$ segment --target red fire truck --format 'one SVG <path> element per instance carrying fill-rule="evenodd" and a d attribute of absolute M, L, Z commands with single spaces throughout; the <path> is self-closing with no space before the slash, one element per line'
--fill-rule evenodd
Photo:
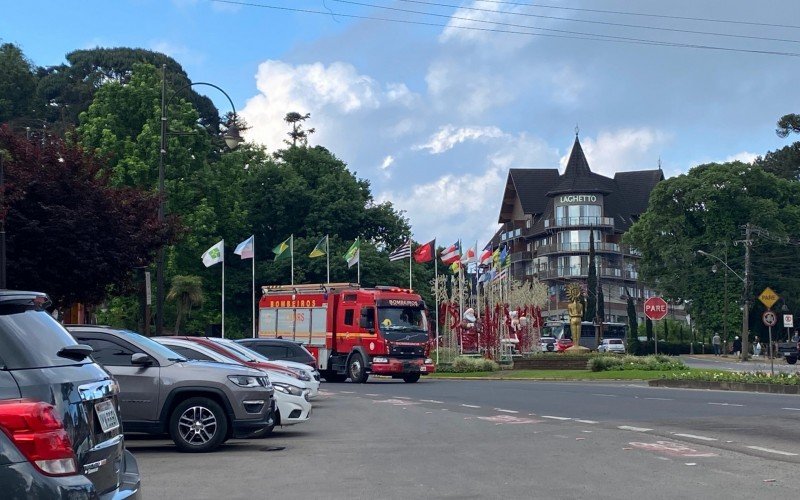
<path fill-rule="evenodd" d="M 370 374 L 387 375 L 410 383 L 417 382 L 421 376 L 434 372 L 435 366 L 429 357 L 430 337 L 425 304 L 419 295 L 408 289 L 386 286 L 364 288 L 348 283 L 263 286 L 259 307 L 259 337 L 279 337 L 302 342 L 315 357 L 321 374 L 328 382 L 341 382 L 348 378 L 357 383 L 364 383 Z"/>

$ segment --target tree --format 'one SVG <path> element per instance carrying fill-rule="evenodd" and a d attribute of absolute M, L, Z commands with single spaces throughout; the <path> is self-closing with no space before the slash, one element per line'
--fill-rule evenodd
<path fill-rule="evenodd" d="M 598 297 L 597 290 L 598 286 L 594 240 L 594 230 L 590 231 L 588 264 L 587 287 L 587 296 L 585 308 L 584 320 L 595 322 L 597 318 Z"/>
<path fill-rule="evenodd" d="M 627 312 L 629 327 L 629 351 L 633 353 L 637 352 L 638 342 L 638 321 L 637 314 L 633 297 L 631 297 L 628 291 L 627 304 Z"/>
<path fill-rule="evenodd" d="M 654 337 L 653 334 L 653 326 L 652 321 L 650 318 L 646 318 L 645 327 L 645 329 L 647 341 L 652 341 Z"/>
<path fill-rule="evenodd" d="M 796 142 L 777 150 L 768 152 L 762 157 L 757 157 L 754 163 L 766 171 L 784 179 L 797 181 L 800 180 L 800 142 Z"/>
<path fill-rule="evenodd" d="M 171 237 L 174 225 L 170 223 L 160 225 L 156 219 L 158 199 L 152 194 L 132 188 L 111 186 L 98 159 L 74 144 L 50 137 L 44 145 L 15 135 L 4 125 L 0 130 L 0 149 L 7 150 L 5 165 L 6 183 L 3 210 L 6 214 L 8 281 L 9 288 L 42 290 L 48 292 L 58 306 L 80 302 L 94 304 L 104 299 L 108 286 L 120 290 L 132 290 L 131 275 L 135 267 L 147 265 L 152 259 L 156 249 Z"/>
<path fill-rule="evenodd" d="M 183 317 L 188 315 L 192 307 L 203 303 L 204 297 L 201 277 L 195 276 L 175 276 L 172 281 L 170 290 L 166 298 L 169 300 L 177 302 L 177 310 L 175 328 L 175 335 L 180 335 L 180 325 Z"/>
<path fill-rule="evenodd" d="M 38 106 L 34 98 L 37 84 L 36 73 L 32 63 L 25 57 L 21 49 L 14 44 L 7 43 L 0 45 L 0 123 L 9 121 L 22 117 L 36 116 L 43 107 Z"/>
<path fill-rule="evenodd" d="M 791 133 L 800 133 L 800 114 L 786 114 L 778 122 L 776 132 L 779 137 L 785 138 Z"/>
<path fill-rule="evenodd" d="M 299 141 L 302 146 L 307 146 L 308 142 L 308 136 L 314 133 L 316 129 L 312 128 L 305 130 L 303 128 L 302 122 L 310 118 L 310 113 L 306 113 L 305 115 L 295 112 L 290 112 L 285 116 L 284 121 L 291 126 L 292 130 L 288 134 L 291 140 L 285 140 L 284 143 L 296 148 Z"/>

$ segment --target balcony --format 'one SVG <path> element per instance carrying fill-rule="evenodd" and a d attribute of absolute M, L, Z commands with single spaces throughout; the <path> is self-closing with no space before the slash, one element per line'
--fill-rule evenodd
<path fill-rule="evenodd" d="M 563 268 L 558 268 L 542 270 L 534 273 L 540 279 L 544 280 L 548 279 L 569 278 L 584 278 L 588 277 L 588 267 L 565 267 Z M 638 280 L 638 272 L 614 268 L 603 267 L 598 270 L 598 275 L 601 279 L 606 278 L 622 280 Z"/>
<path fill-rule="evenodd" d="M 540 256 L 557 253 L 588 253 L 590 249 L 589 247 L 589 243 L 556 243 L 558 244 L 542 245 L 537 250 L 537 255 Z M 620 253 L 620 245 L 615 243 L 594 243 L 595 252 L 602 253 Z"/>
<path fill-rule="evenodd" d="M 586 227 L 588 228 L 595 227 L 607 228 L 614 229 L 614 223 L 613 218 L 607 217 L 600 217 L 588 216 L 586 217 L 572 217 L 548 219 L 544 221 L 545 229 L 552 230 L 564 228 Z"/>
<path fill-rule="evenodd" d="M 520 252 L 515 252 L 510 255 L 510 263 L 525 262 L 530 261 L 533 257 L 533 253 L 529 251 L 524 251 Z"/>

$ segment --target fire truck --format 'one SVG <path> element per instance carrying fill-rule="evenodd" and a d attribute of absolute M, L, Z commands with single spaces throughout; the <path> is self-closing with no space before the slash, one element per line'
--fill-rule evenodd
<path fill-rule="evenodd" d="M 434 372 L 435 366 L 429 357 L 430 335 L 425 303 L 419 295 L 408 289 L 388 286 L 365 288 L 349 283 L 327 283 L 296 285 L 263 286 L 259 307 L 259 337 L 277 337 L 302 342 L 316 358 L 321 375 L 329 382 L 342 382 L 347 378 L 356 383 L 364 383 L 370 374 L 391 376 L 409 383 L 417 382 L 421 376 Z"/>

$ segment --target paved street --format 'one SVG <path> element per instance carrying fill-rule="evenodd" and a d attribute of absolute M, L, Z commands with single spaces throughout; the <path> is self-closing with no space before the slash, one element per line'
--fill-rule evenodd
<path fill-rule="evenodd" d="M 771 364 L 769 359 L 764 357 L 754 357 L 746 362 L 742 362 L 731 356 L 695 355 L 683 355 L 679 358 L 689 366 L 693 368 L 750 372 L 757 372 L 755 371 L 768 372 L 771 370 Z M 796 373 L 800 372 L 800 364 L 790 365 L 781 357 L 773 359 L 773 364 L 775 372 L 792 373 Z"/>
<path fill-rule="evenodd" d="M 148 498 L 410 498 L 785 498 L 796 496 L 800 462 L 800 396 L 650 388 L 638 383 L 552 383 L 548 382 L 424 380 L 416 385 L 383 380 L 367 384 L 323 384 L 324 396 L 316 403 L 311 423 L 279 431 L 267 440 L 232 441 L 215 454 L 179 455 L 167 440 L 129 440 L 129 449 L 138 456 Z"/>

